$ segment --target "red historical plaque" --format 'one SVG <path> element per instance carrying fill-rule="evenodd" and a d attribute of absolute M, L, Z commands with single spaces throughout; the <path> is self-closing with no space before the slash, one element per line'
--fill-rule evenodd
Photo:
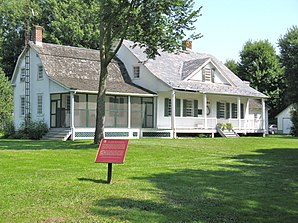
<path fill-rule="evenodd" d="M 128 140 L 104 139 L 102 139 L 97 153 L 95 162 L 98 163 L 123 163 L 124 161 L 128 145 Z"/>

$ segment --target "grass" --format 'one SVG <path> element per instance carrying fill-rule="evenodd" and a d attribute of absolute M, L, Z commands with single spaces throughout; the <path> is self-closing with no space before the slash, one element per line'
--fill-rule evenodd
<path fill-rule="evenodd" d="M 125 163 L 113 165 L 112 185 L 106 184 L 107 164 L 99 163 L 94 163 L 97 150 L 97 146 L 88 141 L 62 142 L 48 141 L 10 140 L 0 139 L 0 222 L 160 222 L 298 222 L 298 139 L 287 137 L 274 136 L 265 138 L 244 137 L 239 139 L 208 138 L 200 139 L 152 139 L 130 140 Z"/>

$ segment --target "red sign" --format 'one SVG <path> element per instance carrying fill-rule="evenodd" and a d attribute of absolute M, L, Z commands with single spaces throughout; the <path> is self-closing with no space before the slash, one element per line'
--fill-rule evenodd
<path fill-rule="evenodd" d="M 106 139 L 102 139 L 99 147 L 95 162 L 98 163 L 123 163 L 125 158 L 126 152 L 128 145 L 128 140 L 122 140 Z"/>

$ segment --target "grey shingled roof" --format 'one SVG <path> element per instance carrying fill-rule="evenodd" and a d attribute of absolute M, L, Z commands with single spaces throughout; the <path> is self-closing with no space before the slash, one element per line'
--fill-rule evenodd
<path fill-rule="evenodd" d="M 176 53 L 159 52 L 161 56 L 158 56 L 154 59 L 147 59 L 143 49 L 137 46 L 133 48 L 134 43 L 125 39 L 123 44 L 141 61 L 146 61 L 144 64 L 155 76 L 165 83 L 173 88 L 173 89 L 202 92 L 216 94 L 222 94 L 246 96 L 261 98 L 267 98 L 267 96 L 250 87 L 231 71 L 221 62 L 213 56 L 209 54 L 197 53 L 192 51 L 188 51 Z M 201 66 L 201 65 L 209 59 L 215 64 L 219 71 L 232 85 L 214 83 L 188 80 L 183 80 L 189 75 Z"/>
<path fill-rule="evenodd" d="M 36 45 L 31 42 L 29 45 L 37 51 L 46 72 L 49 77 L 55 81 L 68 88 L 73 90 L 92 91 L 96 92 L 98 90 L 99 74 L 100 68 L 99 51 L 90 49 L 58 45 L 54 44 L 42 43 L 42 46 Z M 109 74 L 107 80 L 107 92 L 130 94 L 151 94 L 153 93 L 134 84 L 133 84 L 127 72 L 123 63 L 118 59 L 114 59 L 108 66 L 108 70 Z"/>

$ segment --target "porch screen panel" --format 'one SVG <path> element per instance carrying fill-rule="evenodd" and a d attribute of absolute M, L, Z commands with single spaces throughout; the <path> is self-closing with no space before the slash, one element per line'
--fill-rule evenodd
<path fill-rule="evenodd" d="M 87 112 L 86 105 L 87 107 L 86 98 L 86 94 L 76 94 L 74 97 L 74 102 L 75 100 L 74 107 L 74 115 L 75 113 L 74 119 L 75 127 L 86 127 L 87 124 L 86 119 L 87 121 L 86 116 Z"/>
<path fill-rule="evenodd" d="M 95 127 L 96 123 L 96 106 L 97 100 L 96 102 L 97 96 L 98 95 L 88 95 L 88 101 L 87 105 L 88 113 L 87 119 L 88 127 Z"/>
<path fill-rule="evenodd" d="M 142 126 L 143 121 L 144 117 L 145 109 L 144 109 L 142 104 L 141 103 L 141 97 L 131 97 L 131 127 L 134 128 L 141 128 Z"/>
<path fill-rule="evenodd" d="M 106 97 L 106 101 L 105 110 L 106 108 L 105 115 L 105 127 L 123 128 L 127 128 L 128 126 L 128 101 L 127 97 L 123 96 L 108 96 Z"/>

